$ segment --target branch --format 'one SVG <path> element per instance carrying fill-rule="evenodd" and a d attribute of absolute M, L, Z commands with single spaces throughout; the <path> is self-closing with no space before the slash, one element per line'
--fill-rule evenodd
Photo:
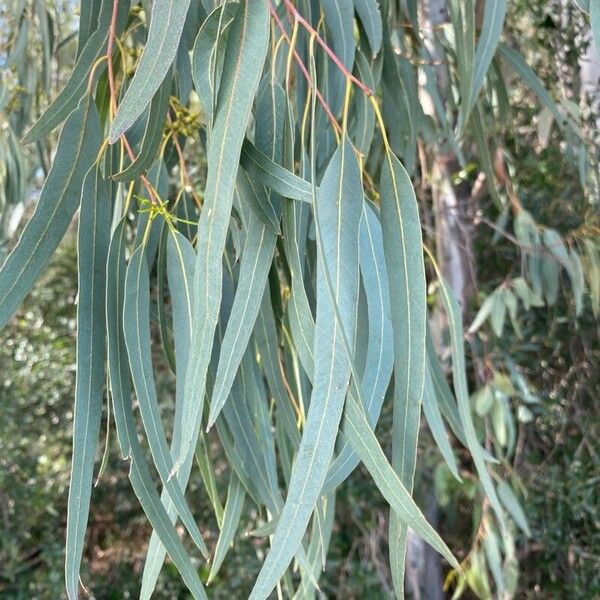
<path fill-rule="evenodd" d="M 315 29 L 308 23 L 295 7 L 291 0 L 283 0 L 285 5 L 299 23 L 312 35 L 334 63 L 347 79 L 351 81 L 358 87 L 368 96 L 372 96 L 375 92 L 372 90 L 351 73 L 328 45 L 319 35 Z"/>
<path fill-rule="evenodd" d="M 319 101 L 332 124 L 338 133 L 341 133 L 341 129 L 337 120 L 326 101 L 319 90 L 313 83 L 312 79 L 307 69 L 297 51 L 293 48 L 293 55 L 295 60 L 308 83 L 310 88 L 314 90 Z M 284 38 L 291 47 L 291 41 L 272 3 L 269 3 L 271 14 L 279 29 Z"/>

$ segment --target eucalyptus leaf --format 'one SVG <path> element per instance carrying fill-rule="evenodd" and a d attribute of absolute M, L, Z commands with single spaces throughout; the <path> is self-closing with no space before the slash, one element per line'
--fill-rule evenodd
<path fill-rule="evenodd" d="M 422 253 L 421 229 L 416 197 L 408 174 L 401 163 L 389 152 L 381 174 L 381 214 L 384 249 L 390 288 L 390 297 L 395 299 L 391 309 L 391 315 L 394 343 L 394 402 L 392 444 L 392 464 L 407 490 L 412 493 L 425 372 L 426 294 L 424 263 Z M 396 595 L 400 594 L 404 587 L 404 565 L 408 531 L 406 526 L 399 523 L 395 514 L 390 520 L 390 559 Z"/>
<path fill-rule="evenodd" d="M 202 404 L 206 386 L 206 376 L 221 299 L 222 261 L 234 192 L 237 166 L 254 96 L 257 89 L 267 48 L 269 20 L 267 7 L 263 0 L 254 3 L 248 0 L 241 5 L 232 25 L 228 40 L 219 95 L 218 108 L 208 151 L 208 170 L 204 204 L 198 224 L 198 243 L 194 285 L 198 291 L 195 299 L 191 351 L 185 386 L 186 396 L 199 400 L 195 411 L 186 413 L 184 419 L 186 426 L 183 445 L 184 452 L 189 452 L 194 446 L 202 415 Z"/>
<path fill-rule="evenodd" d="M 77 365 L 75 391 L 73 454 L 69 492 L 65 560 L 66 586 L 69 597 L 76 598 L 78 594 L 80 566 L 89 511 L 95 455 L 98 439 L 102 412 L 105 350 L 105 308 L 106 266 L 109 244 L 112 203 L 109 184 L 102 176 L 99 168 L 91 168 L 87 175 L 82 187 L 78 240 L 78 264 L 79 270 L 77 324 L 78 331 L 77 346 Z"/>
<path fill-rule="evenodd" d="M 174 60 L 182 33 L 190 0 L 153 0 L 148 38 L 143 54 L 134 76 L 125 94 L 120 103 L 110 129 L 109 142 L 113 143 L 126 131 L 131 127 L 147 106 L 170 70 L 171 65 Z"/>
<path fill-rule="evenodd" d="M 316 317 L 314 346 L 315 360 L 314 384 L 310 406 L 303 435 L 294 466 L 285 505 L 267 557 L 249 598 L 266 598 L 287 567 L 300 543 L 324 481 L 333 451 L 337 429 L 341 418 L 345 394 L 349 384 L 350 370 L 349 359 L 341 343 L 338 325 L 330 305 L 335 301 L 345 320 L 342 326 L 352 340 L 355 306 L 358 300 L 358 232 L 363 194 L 358 165 L 347 140 L 343 141 L 328 165 L 315 201 L 314 213 L 325 237 L 321 252 L 335 286 L 335 298 L 330 298 L 324 287 L 323 274 L 318 275 L 318 295 L 322 298 Z"/>
<path fill-rule="evenodd" d="M 34 213 L 24 230 L 17 244 L 0 269 L 0 284 L 3 292 L 0 301 L 0 327 L 4 327 L 23 299 L 29 292 L 44 269 L 67 229 L 78 205 L 84 178 L 96 157 L 101 141 L 101 135 L 97 112 L 90 96 L 86 96 L 75 111 L 67 119 L 60 138 L 57 152 L 60 159 L 54 163 L 43 188 Z"/>
<path fill-rule="evenodd" d="M 132 377 L 148 442 L 158 473 L 178 513 L 195 543 L 207 557 L 208 551 L 204 541 L 186 501 L 178 480 L 170 477 L 173 463 L 169 450 L 163 425 L 161 421 L 150 353 L 149 300 L 149 275 L 144 245 L 140 245 L 129 260 L 125 281 L 125 294 L 123 308 L 123 328 Z"/>

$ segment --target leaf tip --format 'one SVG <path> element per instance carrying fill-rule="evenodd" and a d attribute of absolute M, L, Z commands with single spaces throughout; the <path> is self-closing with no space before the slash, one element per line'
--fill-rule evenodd
<path fill-rule="evenodd" d="M 121 136 L 129 129 L 130 125 L 123 123 L 122 124 L 117 111 L 115 119 L 112 123 L 109 132 L 108 139 L 108 143 L 111 145 L 118 141 Z"/>

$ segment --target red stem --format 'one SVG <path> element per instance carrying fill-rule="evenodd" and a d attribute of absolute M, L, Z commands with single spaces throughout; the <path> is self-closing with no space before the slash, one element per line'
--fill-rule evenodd
<path fill-rule="evenodd" d="M 319 101 L 332 124 L 338 133 L 340 133 L 341 129 L 329 106 L 319 90 L 313 83 L 312 79 L 307 69 L 297 51 L 293 48 L 293 55 L 295 60 L 308 83 L 310 88 L 314 90 Z M 291 47 L 291 41 L 272 3 L 270 3 L 270 9 L 272 16 L 283 36 Z"/>
<path fill-rule="evenodd" d="M 111 109 L 113 117 L 116 113 L 116 94 L 114 84 L 114 79 L 112 61 L 113 44 L 116 30 L 116 23 L 119 5 L 119 0 L 113 0 L 113 7 L 110 26 L 108 35 L 107 56 L 108 79 L 110 94 Z"/>
<path fill-rule="evenodd" d="M 117 111 L 116 94 L 112 61 L 113 44 L 116 36 L 116 26 L 119 4 L 119 0 L 113 0 L 113 7 L 108 36 L 107 53 L 106 52 L 108 75 L 108 80 L 110 95 L 110 105 L 113 118 Z M 135 161 L 135 155 L 125 135 L 121 134 L 120 139 L 131 161 Z M 152 202 L 156 202 L 154 191 L 151 184 L 145 176 L 141 174 L 140 179 L 143 183 L 149 195 Z"/>
<path fill-rule="evenodd" d="M 287 8 L 292 13 L 294 17 L 311 35 L 315 36 L 315 39 L 346 78 L 350 80 L 368 96 L 371 96 L 375 93 L 371 89 L 358 79 L 350 72 L 333 51 L 308 22 L 304 18 L 295 7 L 291 0 L 283 0 Z"/>

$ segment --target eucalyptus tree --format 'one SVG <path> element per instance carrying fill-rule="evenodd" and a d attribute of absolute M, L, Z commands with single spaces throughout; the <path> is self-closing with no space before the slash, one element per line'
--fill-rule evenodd
<path fill-rule="evenodd" d="M 78 254 L 79 265 L 77 366 L 71 482 L 68 507 L 65 574 L 68 597 L 77 598 L 103 404 L 109 401 L 123 458 L 129 462 L 129 480 L 152 527 L 140 596 L 150 598 L 168 553 L 194 598 L 208 597 L 196 564 L 210 560 L 210 583 L 231 550 L 246 504 L 253 504 L 263 524 L 254 532 L 269 548 L 250 597 L 259 600 L 273 593 L 294 598 L 316 597 L 336 517 L 335 491 L 361 462 L 390 507 L 389 556 L 395 594 L 403 598 L 407 542 L 410 530 L 443 556 L 460 591 L 466 584 L 482 596 L 511 597 L 517 585 L 516 526 L 528 534 L 527 520 L 508 481 L 514 425 L 509 396 L 519 397 L 519 416 L 527 415 L 530 388 L 513 360 L 486 366 L 477 349 L 502 336 L 507 316 L 518 333 L 520 311 L 556 303 L 564 270 L 577 315 L 589 301 L 596 315 L 600 304 L 600 250 L 593 226 L 568 239 L 536 223 L 520 202 L 517 173 L 495 125 L 509 119 L 512 84 L 527 87 L 561 131 L 565 155 L 591 203 L 598 184 L 596 155 L 574 107 L 552 97 L 514 44 L 502 39 L 508 1 L 246 0 L 221 2 L 98 0 L 81 3 L 75 64 L 63 88 L 25 133 L 22 144 L 38 143 L 63 128 L 35 211 L 0 271 L 0 326 L 5 325 L 35 282 L 79 209 Z M 461 565 L 412 499 L 422 412 L 451 476 L 476 482 L 473 511 L 479 517 L 471 553 Z M 522 264 L 484 301 L 469 328 L 462 325 L 476 299 L 466 280 L 473 277 L 465 198 L 476 208 L 470 219 L 487 219 L 492 237 L 504 236 L 518 244 Z M 185 496 L 195 457 L 221 532 L 216 547 L 209 549 Z M 163 420 L 151 353 L 156 331 L 177 386 L 174 422 Z M 230 466 L 225 506 L 215 483 L 208 435 L 217 440 Z M 387 433 L 375 430 L 385 401 L 392 405 L 391 460 L 381 447 Z M 15 19 L 28 25 L 43 2 L 13 1 Z M 597 4 L 577 1 L 598 31 Z M 196 547 L 191 553 L 175 529 L 178 520 Z M 458 464 L 458 448 L 467 450 L 473 466 Z M 492 200 L 484 214 L 476 203 L 484 196 Z M 10 53 L 19 56 L 21 28 Z M 20 153 L 13 140 L 6 157 Z M 53 42 L 43 64 L 52 60 Z"/>

